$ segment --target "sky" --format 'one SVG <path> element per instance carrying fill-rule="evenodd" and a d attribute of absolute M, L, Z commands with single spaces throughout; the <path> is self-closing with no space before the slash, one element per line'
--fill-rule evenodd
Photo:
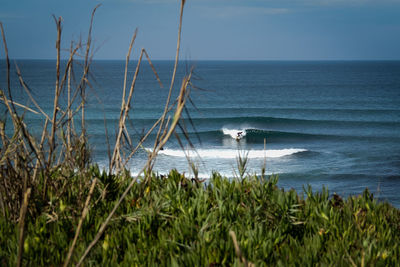
<path fill-rule="evenodd" d="M 400 0 L 187 0 L 184 11 L 181 53 L 181 59 L 198 60 L 400 60 Z M 10 58 L 18 59 L 56 59 L 55 43 L 56 37 L 56 28 L 52 15 L 63 17 L 62 47 L 67 49 L 72 40 L 86 39 L 92 10 L 97 4 L 101 4 L 95 15 L 93 33 L 93 39 L 96 50 L 94 59 L 124 59 L 128 50 L 130 40 L 136 27 L 139 31 L 136 41 L 134 53 L 138 53 L 139 49 L 145 48 L 153 60 L 173 59 L 175 57 L 180 1 L 176 0 L 34 0 L 0 0 L 0 18 L 5 30 Z M 4 51 L 1 43 L 0 58 L 4 58 Z"/>

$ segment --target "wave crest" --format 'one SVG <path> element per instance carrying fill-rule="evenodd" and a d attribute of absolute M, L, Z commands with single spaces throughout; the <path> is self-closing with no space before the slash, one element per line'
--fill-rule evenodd
<path fill-rule="evenodd" d="M 159 151 L 159 154 L 168 156 L 177 157 L 185 157 L 185 153 L 192 157 L 200 156 L 202 158 L 210 158 L 231 159 L 235 159 L 239 154 L 238 150 L 234 149 L 206 149 L 188 150 L 184 151 L 179 149 L 166 149 Z M 263 157 L 272 158 L 278 158 L 290 155 L 308 151 L 305 149 L 290 148 L 286 149 L 254 150 L 249 150 L 247 157 L 250 158 L 265 158 Z M 247 151 L 244 152 L 247 153 Z"/>
<path fill-rule="evenodd" d="M 222 131 L 224 135 L 230 135 L 233 139 L 237 139 L 238 135 L 242 138 L 245 137 L 247 132 L 245 131 L 248 129 L 234 129 L 222 128 Z M 240 136 L 239 134 L 240 132 Z"/>

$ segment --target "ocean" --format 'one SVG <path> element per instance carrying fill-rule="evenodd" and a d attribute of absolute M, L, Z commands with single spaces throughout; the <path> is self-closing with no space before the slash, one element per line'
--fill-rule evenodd
<path fill-rule="evenodd" d="M 367 187 L 377 197 L 400 208 L 400 61 L 191 61 L 180 62 L 175 93 L 179 88 L 182 78 L 194 66 L 193 86 L 185 115 L 184 124 L 196 151 L 192 150 L 182 134 L 183 146 L 188 149 L 185 155 L 176 139 L 172 138 L 158 155 L 154 170 L 162 175 L 173 168 L 192 176 L 186 155 L 190 157 L 198 168 L 200 177 L 207 178 L 215 171 L 232 178 L 238 176 L 237 159 L 239 153 L 248 157 L 247 173 L 260 175 L 265 163 L 267 174 L 279 175 L 278 185 L 288 190 L 292 188 L 302 193 L 304 186 L 311 185 L 314 190 L 321 190 L 325 185 L 330 191 L 345 196 L 360 194 Z M 108 163 L 107 144 L 105 134 L 105 126 L 108 131 L 111 144 L 114 140 L 121 102 L 125 61 L 97 61 L 91 67 L 91 88 L 87 89 L 88 95 L 87 128 L 93 161 L 106 170 Z M 164 87 L 160 88 L 150 67 L 143 61 L 133 99 L 128 125 L 128 130 L 133 141 L 137 142 L 162 113 L 173 68 L 173 61 L 153 61 Z M 21 72 L 33 95 L 45 111 L 50 113 L 53 102 L 55 78 L 55 60 L 16 60 Z M 142 168 L 155 137 L 153 133 L 129 164 L 130 171 L 135 174 Z M 34 108 L 21 88 L 13 71 L 12 80 L 12 91 L 15 99 Z M 28 112 L 25 116 L 32 133 L 38 133 L 43 124 L 43 117 Z M 3 61 L 0 65 L 0 86 L 5 89 L 5 66 Z M 129 73 L 128 84 L 134 74 L 135 62 L 132 62 Z M 243 136 L 238 142 L 235 138 L 238 132 Z"/>

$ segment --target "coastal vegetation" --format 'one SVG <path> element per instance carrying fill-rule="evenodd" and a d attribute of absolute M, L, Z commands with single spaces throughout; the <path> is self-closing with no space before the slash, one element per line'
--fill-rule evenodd
<path fill-rule="evenodd" d="M 163 114 L 143 136 L 138 144 L 132 143 L 127 122 L 132 104 L 132 96 L 144 56 L 159 79 L 146 49 L 141 50 L 133 77 L 128 86 L 128 66 L 137 31 L 134 33 L 127 53 L 123 93 L 115 138 L 112 142 L 105 140 L 109 147 L 109 168 L 105 172 L 92 162 L 86 131 L 86 102 L 89 95 L 87 89 L 92 86 L 90 68 L 94 51 L 91 40 L 91 34 L 96 6 L 92 15 L 86 43 L 71 43 L 66 62 L 61 60 L 61 18 L 54 17 L 57 28 L 54 103 L 51 113 L 46 113 L 35 100 L 17 65 L 16 68 L 19 82 L 32 106 L 16 102 L 13 97 L 7 44 L 4 29 L 0 23 L 5 55 L 5 88 L 0 89 L 0 98 L 5 114 L 0 123 L 0 266 L 23 265 L 41 266 L 56 265 L 206 265 L 210 266 L 233 265 L 347 265 L 355 266 L 376 265 L 381 266 L 398 265 L 397 260 L 400 256 L 400 211 L 387 203 L 376 201 L 366 188 L 362 196 L 352 196 L 344 199 L 326 189 L 314 193 L 310 187 L 305 187 L 303 193 L 278 189 L 276 176 L 267 177 L 263 168 L 260 175 L 249 175 L 246 171 L 247 157 L 239 152 L 237 178 L 229 179 L 214 172 L 208 181 L 199 180 L 197 167 L 188 159 L 193 171 L 192 177 L 173 170 L 166 176 L 155 174 L 152 169 L 157 153 L 173 135 L 182 144 L 180 135 L 186 137 L 181 118 L 193 88 L 190 71 L 182 80 L 176 99 L 172 99 L 178 62 L 184 1 L 182 0 L 175 63 Z M 137 176 L 132 177 L 126 165 L 153 131 L 156 135 L 153 148 L 148 155 L 148 161 Z M 34 112 L 43 117 L 41 132 L 38 136 L 28 127 L 24 117 L 27 112 Z M 182 129 L 182 134 L 177 136 L 176 129 Z"/>
<path fill-rule="evenodd" d="M 310 187 L 305 188 L 304 194 L 280 189 L 276 186 L 277 177 L 266 178 L 254 176 L 231 180 L 214 173 L 207 183 L 191 179 L 173 170 L 166 176 L 153 176 L 150 182 L 135 183 L 113 217 L 104 233 L 85 261 L 83 265 L 149 265 L 208 266 L 253 264 L 257 265 L 297 265 L 301 266 L 322 265 L 359 266 L 396 266 L 400 253 L 400 211 L 387 203 L 377 203 L 366 189 L 362 196 L 355 196 L 344 199 L 325 190 L 313 193 Z M 39 266 L 60 265 L 64 263 L 79 224 L 81 229 L 71 261 L 76 263 L 98 231 L 106 217 L 132 179 L 128 174 L 116 176 L 101 172 L 96 166 L 92 166 L 83 174 L 70 173 L 66 191 L 62 196 L 49 195 L 49 203 L 43 203 L 42 212 L 34 218 L 30 216 L 26 220 L 26 232 L 23 244 L 23 264 Z M 13 265 L 17 260 L 19 225 L 8 219 L 9 211 L 1 220 L 0 258 L 2 266 Z M 95 178 L 97 182 L 93 189 L 86 187 L 80 190 L 81 181 L 88 181 Z M 88 211 L 81 224 L 84 196 L 88 196 Z M 51 178 L 56 180 L 60 173 Z"/>

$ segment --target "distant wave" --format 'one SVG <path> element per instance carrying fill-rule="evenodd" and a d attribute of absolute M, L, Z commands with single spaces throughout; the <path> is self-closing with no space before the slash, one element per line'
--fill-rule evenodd
<path fill-rule="evenodd" d="M 381 126 L 391 127 L 400 126 L 400 122 L 396 120 L 385 121 L 379 120 L 352 120 L 322 119 L 311 119 L 289 118 L 280 117 L 250 116 L 239 116 L 235 117 L 219 117 L 197 118 L 192 118 L 193 124 L 220 124 L 222 123 L 226 125 L 282 125 L 282 124 L 286 125 L 313 126 L 332 125 L 344 127 L 383 127 Z"/>
<path fill-rule="evenodd" d="M 180 149 L 166 149 L 159 151 L 159 155 L 165 155 L 175 157 L 185 157 L 185 153 L 192 157 L 200 156 L 202 158 L 209 158 L 230 159 L 234 159 L 238 157 L 239 152 L 235 149 L 204 149 L 188 150 L 184 151 Z M 306 149 L 288 148 L 289 149 L 263 150 L 249 150 L 247 157 L 250 158 L 262 158 L 266 157 L 271 158 L 278 158 L 291 155 L 298 153 L 304 152 L 308 151 Z M 245 155 L 248 151 L 244 151 Z"/>
<path fill-rule="evenodd" d="M 396 119 L 399 117 L 393 117 L 391 120 L 379 118 L 360 117 L 359 119 L 331 119 L 317 119 L 313 118 L 309 119 L 280 117 L 258 116 L 246 116 L 242 115 L 238 116 L 225 116 L 213 115 L 209 117 L 192 117 L 191 120 L 196 126 L 207 125 L 219 125 L 223 124 L 230 125 L 241 125 L 245 124 L 256 125 L 290 125 L 313 126 L 332 125 L 346 127 L 396 127 L 400 126 L 400 122 Z M 132 122 L 139 123 L 139 125 L 151 125 L 159 118 L 155 115 L 154 118 L 144 117 L 133 117 Z M 104 125 L 104 117 L 96 118 L 89 118 L 88 123 Z M 117 124 L 117 117 L 110 118 L 106 117 L 106 124 Z M 39 117 L 34 117 L 31 121 L 42 121 Z M 220 111 L 216 111 L 216 113 L 226 113 L 222 110 Z M 189 122 L 187 118 L 182 118 L 186 121 Z M 313 112 L 318 113 L 318 109 Z"/>
<path fill-rule="evenodd" d="M 259 114 L 264 114 L 273 111 L 282 111 L 299 112 L 297 111 L 326 112 L 330 113 L 335 112 L 345 112 L 343 111 L 352 112 L 375 112 L 379 113 L 394 112 L 399 112 L 400 108 L 386 107 L 383 106 L 375 108 L 372 108 L 368 106 L 346 107 L 331 107 L 327 108 L 315 106 L 301 106 L 297 107 L 287 106 L 252 107 L 246 107 L 246 111 L 255 111 Z M 214 112 L 229 111 L 228 115 L 229 114 L 234 112 L 243 113 L 243 107 L 238 107 L 237 105 L 233 106 L 213 107 L 208 106 L 196 107 L 188 107 L 188 111 L 192 113 L 203 112 L 211 111 L 214 115 L 216 113 Z M 133 108 L 134 112 L 141 112 L 149 114 L 162 114 L 163 111 L 164 110 L 153 106 L 136 106 Z M 119 116 L 119 108 L 117 109 L 113 106 L 104 106 L 104 111 L 108 113 L 109 112 L 116 112 Z"/>

